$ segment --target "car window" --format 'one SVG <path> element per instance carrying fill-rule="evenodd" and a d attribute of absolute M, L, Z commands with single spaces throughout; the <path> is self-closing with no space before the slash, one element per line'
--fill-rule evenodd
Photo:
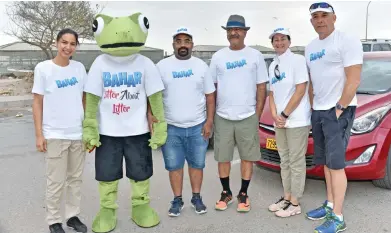
<path fill-rule="evenodd" d="M 373 47 L 373 51 L 391 51 L 391 47 L 390 44 L 384 43 L 377 43 L 379 44 L 374 44 Z"/>
<path fill-rule="evenodd" d="M 383 59 L 365 60 L 363 64 L 362 74 L 361 78 L 361 82 L 357 92 L 365 94 L 375 94 L 389 92 L 391 89 L 391 58 L 387 59 Z"/>
<path fill-rule="evenodd" d="M 363 51 L 366 52 L 370 52 L 371 50 L 371 44 L 362 44 L 363 48 Z"/>

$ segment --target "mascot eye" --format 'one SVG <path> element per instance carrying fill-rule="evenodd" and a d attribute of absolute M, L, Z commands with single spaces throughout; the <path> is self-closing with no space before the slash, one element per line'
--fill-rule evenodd
<path fill-rule="evenodd" d="M 99 17 L 93 21 L 92 30 L 93 31 L 95 35 L 99 35 L 103 30 L 104 26 L 104 22 L 103 18 Z"/>
<path fill-rule="evenodd" d="M 147 33 L 150 26 L 149 23 L 148 19 L 143 15 L 140 15 L 138 19 L 139 23 L 139 24 L 141 28 L 144 33 Z"/>

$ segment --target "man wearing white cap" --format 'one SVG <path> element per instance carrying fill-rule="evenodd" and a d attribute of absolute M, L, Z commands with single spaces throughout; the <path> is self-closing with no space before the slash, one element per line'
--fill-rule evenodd
<path fill-rule="evenodd" d="M 193 36 L 189 29 L 185 27 L 180 27 L 175 32 L 173 36 L 173 47 L 175 55 L 162 60 L 157 65 L 161 75 L 165 88 L 163 95 L 163 100 L 166 120 L 168 125 L 167 132 L 168 133 L 166 143 L 162 147 L 162 151 L 166 168 L 169 172 L 170 183 L 174 194 L 174 198 L 169 209 L 169 216 L 179 216 L 184 204 L 182 198 L 183 176 L 183 168 L 186 159 L 189 169 L 189 173 L 192 190 L 192 195 L 191 204 L 197 214 L 201 214 L 206 213 L 207 209 L 202 200 L 200 193 L 203 176 L 203 170 L 205 166 L 205 158 L 213 125 L 213 120 L 215 109 L 215 100 L 214 96 L 215 88 L 213 81 L 206 63 L 200 59 L 192 56 L 193 40 Z"/>
<path fill-rule="evenodd" d="M 284 192 L 284 196 L 280 198 L 277 202 L 269 206 L 269 210 L 273 212 L 279 217 L 288 217 L 302 213 L 299 201 L 303 194 L 305 185 L 306 173 L 306 162 L 305 155 L 307 150 L 308 138 L 311 122 L 311 108 L 307 89 L 309 80 L 305 57 L 301 55 L 292 53 L 289 47 L 291 43 L 290 31 L 286 28 L 281 27 L 274 30 L 269 37 L 276 52 L 277 56 L 269 67 L 269 82 L 270 86 L 269 101 L 270 110 L 274 119 L 276 143 L 281 161 L 281 175 Z"/>
<path fill-rule="evenodd" d="M 363 61 L 363 54 L 362 45 L 359 39 L 335 29 L 334 25 L 336 20 L 334 9 L 329 3 L 319 2 L 310 5 L 311 22 L 318 35 L 306 48 L 305 54 L 310 74 L 310 99 L 312 103 L 312 133 L 314 141 L 314 160 L 317 165 L 323 165 L 327 187 L 327 199 L 322 206 L 307 213 L 307 218 L 314 220 L 326 218 L 326 222 L 314 230 L 319 233 L 334 233 L 344 231 L 346 227 L 342 212 L 347 184 L 345 169 L 345 155 L 355 114 L 357 102 L 356 91 L 360 83 L 361 69 Z"/>

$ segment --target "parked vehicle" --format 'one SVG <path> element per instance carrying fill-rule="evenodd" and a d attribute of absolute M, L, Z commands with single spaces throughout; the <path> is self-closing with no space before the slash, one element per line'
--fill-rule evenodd
<path fill-rule="evenodd" d="M 348 180 L 371 180 L 375 186 L 391 190 L 391 110 L 391 52 L 368 52 L 364 54 L 364 61 L 362 73 L 361 83 L 357 91 L 358 105 L 349 143 L 346 154 L 346 158 L 347 166 L 345 170 Z M 256 163 L 261 167 L 279 171 L 280 158 L 277 149 L 272 117 L 269 108 L 269 102 L 267 98 L 264 111 L 260 119 L 259 130 L 262 159 Z M 308 140 L 308 147 L 306 155 L 307 175 L 309 177 L 324 178 L 323 166 L 315 166 L 313 160 L 314 146 L 311 132 Z"/>
<path fill-rule="evenodd" d="M 363 48 L 363 51 L 366 52 L 385 51 L 391 51 L 391 40 L 387 39 L 364 39 L 362 40 L 361 40 Z"/>

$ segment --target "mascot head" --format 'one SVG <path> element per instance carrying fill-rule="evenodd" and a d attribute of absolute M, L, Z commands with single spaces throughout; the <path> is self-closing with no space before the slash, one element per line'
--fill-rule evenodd
<path fill-rule="evenodd" d="M 144 46 L 148 35 L 149 23 L 148 19 L 140 13 L 136 13 L 129 16 L 123 17 L 113 17 L 102 14 L 98 14 L 94 19 L 92 29 L 93 30 L 95 39 L 102 52 L 115 56 L 128 56 L 139 52 Z"/>

